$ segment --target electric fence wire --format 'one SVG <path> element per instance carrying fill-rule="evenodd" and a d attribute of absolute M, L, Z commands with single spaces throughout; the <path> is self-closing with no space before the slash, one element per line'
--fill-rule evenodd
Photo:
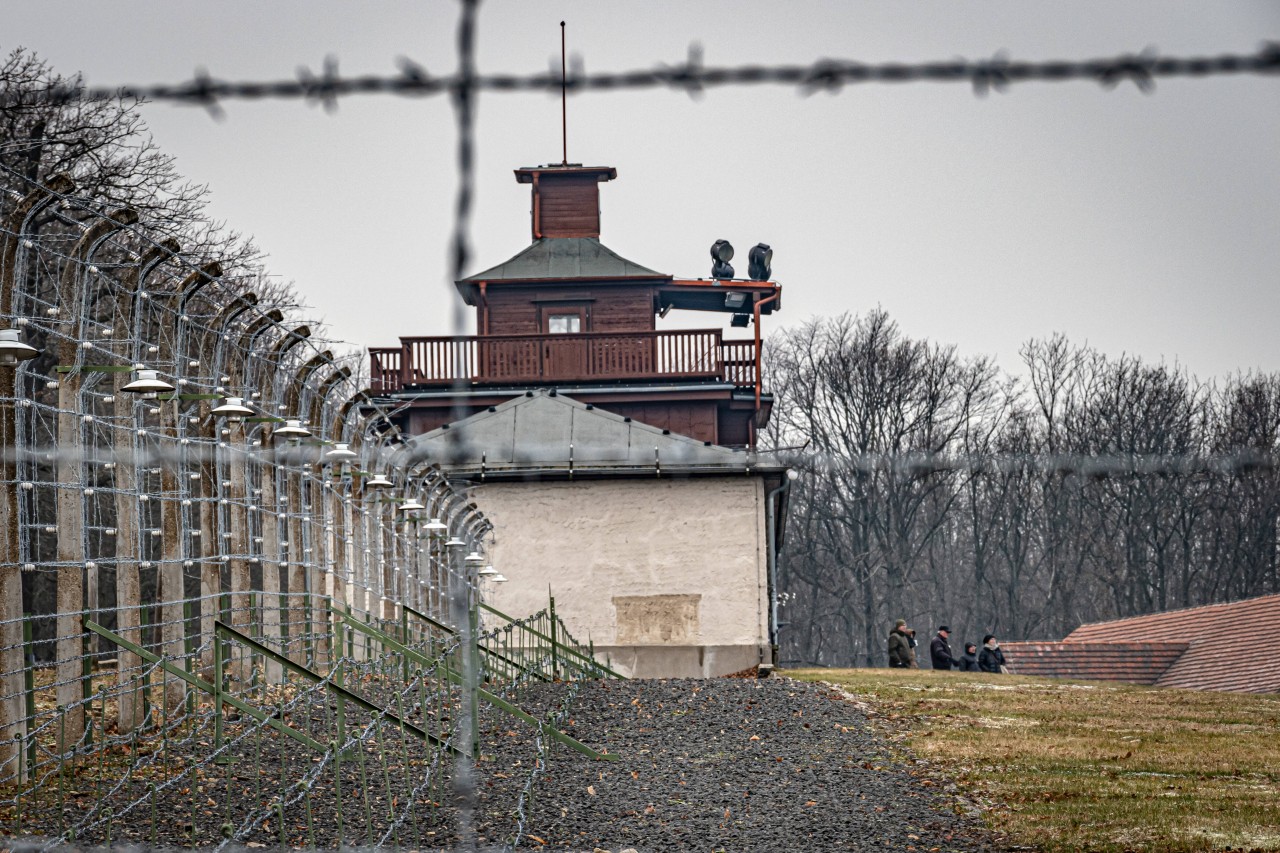
<path fill-rule="evenodd" d="M 378 727 L 385 723 L 390 713 L 390 704 L 381 709 L 359 734 L 351 736 L 335 751 L 325 752 L 305 775 L 295 783 L 296 793 L 280 801 L 283 808 L 294 805 L 311 791 L 316 781 L 329 766 L 336 754 L 346 752 L 353 748 L 363 748 L 375 737 Z M 276 805 L 263 806 L 248 815 L 237 830 L 224 839 L 215 849 L 221 850 L 227 845 L 244 839 L 252 828 L 260 824 Z M 422 782 L 407 798 L 411 808 L 427 785 L 434 781 L 431 772 L 437 767 L 440 754 L 452 747 L 455 736 L 451 733 L 443 739 L 426 771 Z M 439 667 L 433 667 L 427 672 L 420 672 L 400 690 L 401 697 L 413 694 L 428 675 L 434 675 Z M 383 847 L 399 828 L 410 811 L 406 809 L 401 812 L 400 817 L 393 821 L 375 846 Z M 333 672 L 315 686 L 331 683 Z M 456 651 L 456 647 L 445 652 Z"/>
<path fill-rule="evenodd" d="M 848 84 L 969 83 L 977 94 L 1003 90 L 1016 83 L 1087 81 L 1111 88 L 1130 80 L 1142 91 L 1151 91 L 1157 79 L 1276 74 L 1280 69 L 1280 44 L 1267 42 L 1256 53 L 1182 57 L 1162 56 L 1150 48 L 1136 54 L 1081 60 L 1022 61 L 1000 54 L 985 60 L 865 63 L 852 60 L 820 59 L 809 64 L 704 66 L 700 44 L 691 45 L 683 62 L 621 72 L 587 73 L 576 69 L 563 80 L 553 72 L 526 75 L 476 74 L 464 59 L 457 73 L 436 77 L 408 58 L 398 58 L 399 73 L 392 76 L 365 75 L 347 78 L 339 74 L 337 59 L 326 57 L 319 75 L 301 67 L 297 78 L 271 81 L 228 81 L 215 78 L 201 68 L 190 80 L 171 84 L 88 86 L 77 80 L 67 84 L 9 92 L 0 97 L 0 109 L 118 98 L 200 105 L 218 117 L 222 112 L 221 101 L 235 100 L 298 99 L 333 109 L 339 98 L 356 95 L 387 94 L 419 98 L 440 95 L 469 99 L 477 92 L 558 92 L 562 85 L 570 92 L 608 91 L 665 88 L 696 95 L 711 87 L 771 84 L 796 87 L 801 94 L 838 91 Z M 460 32 L 474 28 L 475 0 L 464 0 Z"/>
<path fill-rule="evenodd" d="M 228 739 L 219 747 L 208 753 L 203 760 L 186 765 L 180 774 L 166 781 L 154 791 L 150 791 L 128 803 L 118 813 L 113 810 L 110 815 L 102 815 L 103 803 L 121 789 L 129 779 L 128 775 L 122 777 L 105 793 L 99 792 L 96 803 L 77 824 L 65 831 L 61 836 L 49 839 L 41 849 L 50 851 L 69 838 L 74 838 L 110 820 L 122 817 L 151 798 L 161 789 L 170 787 L 188 778 L 196 769 L 217 764 L 220 757 L 233 752 L 233 748 L 256 731 L 269 725 L 265 718 L 254 726 L 245 728 L 240 734 Z M 310 688 L 297 692 L 294 697 L 282 706 L 282 710 L 289 711 L 318 692 L 322 692 L 331 679 L 331 674 Z M 204 714 L 206 727 L 213 719 L 214 713 Z M 154 753 L 146 759 L 154 762 Z"/>
<path fill-rule="evenodd" d="M 227 442 L 227 428 L 209 433 L 193 428 L 200 419 L 179 418 L 177 435 L 163 439 L 145 419 L 157 413 L 159 404 L 135 405 L 132 399 L 123 415 L 102 408 L 121 392 L 105 380 L 102 370 L 129 371 L 137 355 L 120 353 L 121 340 L 136 352 L 169 352 L 174 360 L 181 357 L 184 323 L 205 340 L 202 359 L 211 359 L 196 376 L 188 377 L 188 388 L 225 392 L 223 370 L 235 377 L 252 366 L 254 342 L 227 334 L 215 321 L 226 313 L 218 310 L 219 292 L 206 312 L 192 311 L 179 316 L 177 307 L 158 299 L 147 306 L 159 312 L 134 321 L 131 328 L 117 327 L 117 314 L 88 318 L 82 310 L 75 319 L 61 311 L 63 294 L 45 290 L 52 298 L 46 299 L 37 288 L 16 294 L 27 301 L 6 317 L 44 336 L 45 347 L 76 353 L 59 380 L 47 380 L 42 394 L 35 374 L 19 370 L 20 387 L 0 402 L 21 415 L 17 444 L 0 455 L 9 466 L 3 485 L 19 494 L 18 554 L 33 555 L 19 570 L 50 578 L 94 571 L 132 564 L 153 572 L 182 564 L 185 584 L 207 584 L 206 570 L 223 571 L 227 562 L 255 564 L 277 559 L 267 552 L 288 543 L 268 546 L 252 534 L 266 531 L 255 519 L 269 519 L 282 531 L 300 524 L 301 544 L 315 544 L 320 533 L 311 504 L 332 494 L 348 507 L 353 519 L 331 534 L 337 548 L 355 547 L 354 525 L 369 525 L 367 542 L 398 543 L 406 536 L 377 506 L 383 499 L 352 504 L 347 485 L 339 487 L 329 475 L 314 472 L 315 453 L 247 446 L 255 431 L 232 428 L 236 441 Z M 29 718 L 17 749 L 35 762 L 21 773 L 32 777 L 11 802 L 21 812 L 24 797 L 61 795 L 47 792 L 68 759 L 82 764 L 91 756 L 136 745 L 137 731 L 111 733 L 108 729 L 108 704 L 122 701 L 136 683 L 149 683 L 162 664 L 125 664 L 122 651 L 114 686 Z M 310 596 L 308 591 L 232 589 L 230 605 L 223 600 L 227 593 L 214 584 L 210 593 L 192 596 L 189 591 L 178 594 L 188 611 L 156 619 L 157 608 L 176 606 L 169 600 L 150 605 L 107 602 L 89 588 L 89 608 L 60 608 L 55 618 L 70 623 L 113 615 L 119 620 L 134 614 L 119 630 L 151 633 L 153 647 L 172 642 L 172 634 L 191 639 L 191 626 L 217 614 L 234 624 L 258 624 L 271 635 L 262 610 L 235 602 L 247 595 L 273 595 L 287 615 L 296 608 L 290 601 Z M 92 261 L 67 246 L 83 229 L 78 226 L 64 235 L 42 234 L 36 241 L 11 228 L 4 235 L 27 250 L 18 254 L 35 271 L 36 281 L 57 282 L 74 272 L 77 304 L 97 304 L 112 299 L 118 308 L 137 255 L 126 241 L 114 238 L 104 243 L 115 254 Z M 99 795 L 96 805 L 56 836 L 64 841 L 105 833 L 109 839 L 113 828 L 150 801 L 154 813 L 156 798 L 172 788 L 175 782 L 111 807 L 156 760 L 153 753 L 131 760 L 114 782 L 104 777 L 92 782 Z M 162 528 L 158 505 L 183 505 L 177 534 L 187 540 L 203 532 L 229 538 L 230 511 L 246 513 L 251 524 L 238 542 L 218 541 L 197 550 L 189 541 L 174 558 L 152 553 L 143 545 L 156 536 L 173 536 Z M 170 746 L 198 753 L 215 717 L 206 704 L 194 715 L 178 712 L 166 715 L 162 704 L 160 725 L 145 732 L 147 738 L 166 737 Z M 33 537 L 58 531 L 62 512 L 52 517 L 61 495 L 80 505 L 79 551 L 63 556 L 38 548 Z M 342 581 L 388 604 L 388 557 L 385 550 L 370 558 L 368 547 Z M 264 728 L 259 724 L 189 762 L 179 781 L 235 751 Z M 85 629 L 68 633 L 59 627 L 55 639 L 76 646 L 70 657 L 55 653 L 51 669 L 59 673 L 82 660 L 78 651 L 95 636 Z M 273 477 L 279 491 L 285 476 L 307 495 L 296 502 L 260 507 L 262 487 Z M 528 667 L 550 667 L 546 654 L 539 659 L 526 658 L 522 674 L 498 687 L 500 694 L 513 695 L 525 683 L 547 679 Z M 119 515 L 121 502 L 140 505 L 132 533 L 137 546 L 118 540 L 116 550 L 97 541 L 126 533 Z M 50 746 L 69 713 L 84 714 L 88 725 L 64 750 Z M 175 486 L 152 480 L 166 466 L 177 466 L 211 486 L 198 492 L 181 477 Z M 36 686 L 40 694 L 67 688 L 78 692 L 96 676 L 55 677 Z M 277 640 L 307 641 L 309 621 L 292 622 L 286 614 L 275 632 Z M 286 808 L 305 796 L 329 762 L 324 760 L 301 778 L 301 787 L 287 798 Z M 441 753 L 437 752 L 409 796 L 415 801 L 439 773 Z M 208 640 L 196 648 L 162 657 L 172 665 L 185 658 L 200 658 L 209 648 Z M 72 379 L 77 382 L 70 403 L 51 402 L 51 392 Z M 259 307 L 246 323 L 287 329 Z M 15 701 L 33 692 L 7 677 L 5 699 Z M 376 443 L 381 464 L 394 465 L 401 452 Z M 385 842 L 403 827 L 411 813 L 403 810 L 381 840 Z M 454 583 L 467 581 L 446 561 L 438 567 Z M 244 469 L 242 486 L 226 490 L 230 471 Z M 83 204 L 90 218 L 100 213 L 85 199 L 71 201 L 68 210 Z M 281 399 L 282 386 L 264 392 L 262 404 Z M 0 621 L 7 637 L 26 619 Z M 26 641 L 6 644 L 0 652 L 26 652 Z M 335 563 L 314 564 L 303 554 L 301 567 L 329 570 Z M 63 441 L 64 421 L 73 425 L 76 441 Z M 312 688 L 288 707 L 316 696 L 320 688 Z M 66 466 L 71 476 L 58 479 L 53 476 L 58 466 Z M 212 509 L 212 527 L 195 518 Z M 165 670 L 159 690 L 167 696 L 169 675 Z M 285 468 L 302 462 L 300 474 L 283 473 Z M 285 363 L 271 363 L 276 373 L 293 369 Z M 440 504 L 451 514 L 466 504 Z M 158 334 L 158 343 L 147 343 L 146 333 Z M 375 414 L 389 420 L 394 412 L 385 409 Z M 400 568 L 394 567 L 396 585 L 401 582 Z M 213 556 L 196 556 L 212 547 Z M 55 641 L 35 639 L 35 646 Z M 408 545 L 391 545 L 407 553 Z"/>

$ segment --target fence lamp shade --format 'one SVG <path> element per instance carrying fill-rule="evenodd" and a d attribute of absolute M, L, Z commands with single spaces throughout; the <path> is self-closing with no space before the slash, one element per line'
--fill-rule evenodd
<path fill-rule="evenodd" d="M 384 474 L 378 473 L 373 476 L 365 483 L 366 487 L 373 488 L 390 488 L 394 485 Z"/>
<path fill-rule="evenodd" d="M 291 440 L 299 440 L 304 437 L 310 436 L 311 432 L 301 425 L 300 419 L 287 419 L 284 427 L 276 428 L 272 434 L 276 437 L 285 437 Z"/>
<path fill-rule="evenodd" d="M 253 414 L 253 410 L 244 404 L 242 397 L 226 397 L 221 405 L 211 408 L 211 413 L 216 416 L 228 418 L 229 422 L 236 423 L 242 421 L 244 417 Z"/>
<path fill-rule="evenodd" d="M 144 399 L 155 399 L 160 392 L 170 392 L 174 391 L 174 386 L 167 382 L 158 378 L 157 371 L 140 367 L 135 369 L 135 379 L 121 387 L 121 391 L 140 395 Z"/>
<path fill-rule="evenodd" d="M 33 359 L 39 355 L 40 351 L 24 343 L 19 339 L 20 333 L 18 329 L 0 329 L 0 367 L 14 367 L 21 361 Z"/>
<path fill-rule="evenodd" d="M 425 525 L 424 529 L 432 535 L 441 535 L 448 529 L 447 525 L 441 522 L 440 518 L 434 517 Z"/>
<path fill-rule="evenodd" d="M 342 463 L 357 458 L 358 454 L 350 449 L 348 443 L 337 443 L 334 447 L 323 454 L 323 460 L 327 463 Z"/>
<path fill-rule="evenodd" d="M 477 552 L 473 551 L 464 556 L 464 562 L 468 568 L 475 568 L 484 564 L 485 560 L 483 556 Z"/>
<path fill-rule="evenodd" d="M 401 512 L 408 514 L 411 513 L 415 513 L 426 508 L 421 502 L 411 498 L 403 503 L 399 508 Z"/>
<path fill-rule="evenodd" d="M 478 571 L 478 576 L 482 578 L 489 579 L 498 575 L 500 573 L 491 565 L 487 565 Z"/>
<path fill-rule="evenodd" d="M 504 583 L 508 580 L 503 574 L 495 572 L 490 578 L 490 580 L 495 583 Z"/>

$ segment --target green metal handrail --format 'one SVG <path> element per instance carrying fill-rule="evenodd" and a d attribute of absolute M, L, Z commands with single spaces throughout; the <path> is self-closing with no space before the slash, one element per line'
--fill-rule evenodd
<path fill-rule="evenodd" d="M 598 751 L 565 734 L 546 722 L 538 719 L 506 700 L 482 688 L 477 688 L 476 695 L 493 706 L 536 727 L 545 734 L 585 755 L 600 760 L 618 761 L 619 755 Z M 354 629 L 377 639 L 390 649 L 424 666 L 434 666 L 436 662 L 416 650 L 406 646 L 380 631 L 362 623 L 347 614 L 334 610 L 333 612 L 350 625 Z M 451 683 L 460 687 L 466 687 L 463 677 L 453 669 L 446 667 L 444 671 L 445 678 Z"/>
<path fill-rule="evenodd" d="M 561 650 L 612 677 L 621 680 L 626 680 L 626 677 L 597 661 L 592 657 L 581 652 L 569 646 L 557 642 L 554 638 L 525 625 L 524 629 L 534 636 L 553 644 L 553 648 Z M 512 623 L 519 621 L 514 618 L 481 601 L 478 607 Z"/>

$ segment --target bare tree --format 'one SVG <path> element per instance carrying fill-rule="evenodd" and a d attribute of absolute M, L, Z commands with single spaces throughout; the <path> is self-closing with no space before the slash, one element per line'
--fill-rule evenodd
<path fill-rule="evenodd" d="M 1057 336 L 1024 345 L 1025 378 L 1000 377 L 986 360 L 961 358 L 951 349 L 905 338 L 883 311 L 816 320 L 771 339 L 770 381 L 778 398 L 768 438 L 807 473 L 793 490 L 791 531 L 780 564 L 780 584 L 786 599 L 783 658 L 829 664 L 882 662 L 883 633 L 895 617 L 949 623 L 961 636 L 978 637 L 987 630 L 1012 639 L 1060 637 L 1084 622 L 1250 596 L 1280 590 L 1277 527 L 1280 522 L 1280 376 L 1251 375 L 1234 378 L 1220 391 L 1175 366 L 1147 364 L 1132 356 L 1110 357 Z"/>

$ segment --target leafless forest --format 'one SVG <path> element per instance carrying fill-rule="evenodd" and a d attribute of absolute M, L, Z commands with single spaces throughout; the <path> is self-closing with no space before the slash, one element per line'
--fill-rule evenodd
<path fill-rule="evenodd" d="M 857 317 L 820 318 L 771 338 L 765 358 L 776 400 L 769 442 L 789 456 L 802 475 L 791 493 L 792 511 L 779 571 L 782 661 L 885 666 L 885 638 L 896 617 L 908 619 L 925 647 L 938 624 L 950 624 L 954 653 L 989 631 L 1006 640 L 1058 638 L 1085 622 L 1280 592 L 1276 558 L 1280 484 L 1274 464 L 1280 420 L 1280 374 L 1245 374 L 1205 383 L 1176 366 L 1102 353 L 1059 337 L 1027 342 L 1022 351 L 1023 371 L 1011 377 L 982 357 L 967 357 L 948 347 L 908 338 L 885 313 L 876 311 Z"/>

